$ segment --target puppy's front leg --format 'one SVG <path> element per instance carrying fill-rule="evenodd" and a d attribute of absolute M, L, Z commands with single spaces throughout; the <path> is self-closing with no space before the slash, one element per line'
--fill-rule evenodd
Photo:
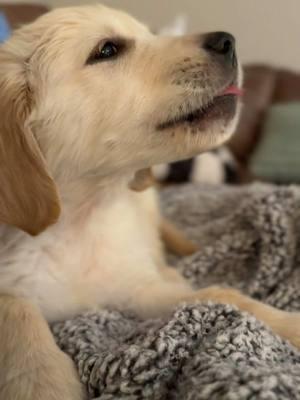
<path fill-rule="evenodd" d="M 8 296 L 0 296 L 0 400 L 83 400 L 85 396 L 72 361 L 57 347 L 47 323 L 37 308 L 25 300 Z"/>
<path fill-rule="evenodd" d="M 144 285 L 138 289 L 133 300 L 135 309 L 144 316 L 159 316 L 164 313 L 169 311 L 177 305 L 184 302 L 191 303 L 212 301 L 218 303 L 234 305 L 243 311 L 247 311 L 258 319 L 267 324 L 275 333 L 288 340 L 297 347 L 300 348 L 300 313 L 285 312 L 251 298 L 234 289 L 217 287 L 210 287 L 195 291 L 187 285 L 179 275 L 175 281 L 176 270 L 172 270 L 172 277 L 165 273 L 169 270 L 166 267 L 161 278 Z"/>

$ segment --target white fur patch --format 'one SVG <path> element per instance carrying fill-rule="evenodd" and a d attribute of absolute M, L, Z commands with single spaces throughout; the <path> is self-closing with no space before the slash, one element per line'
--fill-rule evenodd
<path fill-rule="evenodd" d="M 198 182 L 212 184 L 218 184 L 224 182 L 225 178 L 224 171 L 224 167 L 221 158 L 217 154 L 211 153 L 207 153 L 199 156 L 195 158 L 194 163 L 191 179 L 194 182 Z"/>

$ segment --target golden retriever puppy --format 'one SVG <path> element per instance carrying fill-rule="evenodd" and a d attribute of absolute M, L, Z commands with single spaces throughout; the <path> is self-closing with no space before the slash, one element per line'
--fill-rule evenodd
<path fill-rule="evenodd" d="M 221 32 L 181 37 L 156 37 L 143 25 L 122 12 L 99 6 L 55 10 L 16 32 L 10 40 L 0 48 L 0 219 L 3 223 L 0 229 L 1 246 L 0 251 L 0 400 L 79 400 L 85 397 L 71 360 L 57 348 L 46 323 L 70 317 L 91 308 L 109 306 L 130 308 L 145 317 L 158 316 L 169 311 L 181 302 L 212 301 L 232 304 L 255 315 L 283 337 L 300 347 L 300 314 L 286 313 L 249 298 L 234 290 L 216 287 L 194 291 L 177 272 L 167 267 L 161 250 L 160 231 L 161 219 L 153 189 L 138 193 L 128 187 L 138 189 L 144 170 L 156 164 L 187 158 L 217 146 L 229 138 L 235 127 L 238 116 L 241 78 L 232 35 Z M 164 234 L 171 227 L 164 226 Z"/>

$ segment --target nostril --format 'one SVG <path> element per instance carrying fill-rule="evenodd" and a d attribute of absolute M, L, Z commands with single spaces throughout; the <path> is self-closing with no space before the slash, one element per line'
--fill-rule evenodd
<path fill-rule="evenodd" d="M 224 56 L 229 59 L 232 59 L 235 55 L 235 41 L 234 37 L 230 34 L 226 32 L 214 32 L 216 33 L 211 33 L 206 35 L 204 41 L 203 47 L 208 51 L 211 53 L 220 55 Z"/>
<path fill-rule="evenodd" d="M 224 43 L 222 47 L 224 48 L 220 49 L 222 53 L 222 54 L 226 54 L 232 50 L 232 42 L 228 40 L 224 41 Z"/>

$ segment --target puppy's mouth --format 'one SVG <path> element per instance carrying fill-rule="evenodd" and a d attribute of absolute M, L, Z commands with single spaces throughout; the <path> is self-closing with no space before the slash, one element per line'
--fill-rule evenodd
<path fill-rule="evenodd" d="M 242 96 L 242 89 L 235 85 L 230 85 L 219 94 L 212 98 L 213 99 L 200 108 L 196 108 L 191 112 L 176 117 L 168 120 L 156 126 L 158 130 L 163 130 L 180 127 L 189 127 L 195 130 L 205 130 L 209 124 L 217 120 L 223 120 L 225 123 L 232 119 L 235 115 L 238 101 Z"/>

